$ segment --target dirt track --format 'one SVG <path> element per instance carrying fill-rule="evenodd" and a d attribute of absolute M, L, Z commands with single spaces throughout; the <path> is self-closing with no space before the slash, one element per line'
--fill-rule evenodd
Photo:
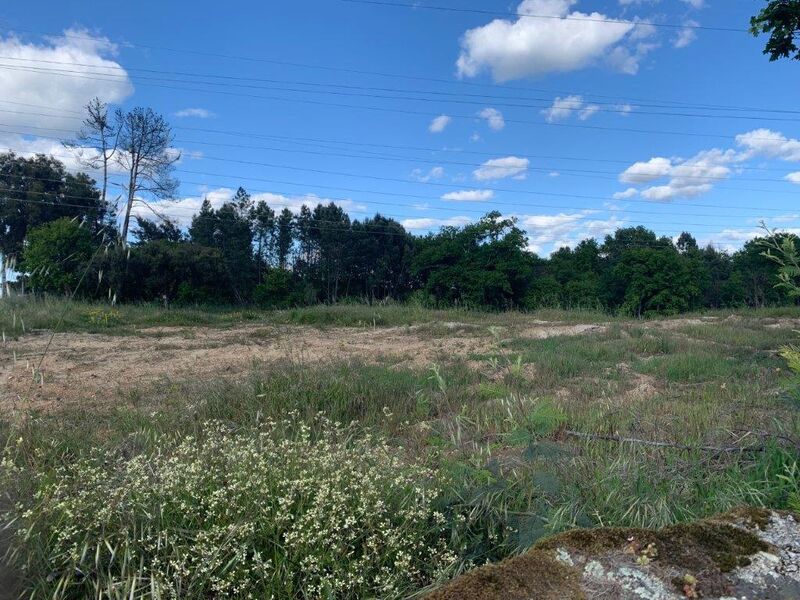
<path fill-rule="evenodd" d="M 0 408 L 29 407 L 46 408 L 54 402 L 87 401 L 105 402 L 115 398 L 120 390 L 161 378 L 207 377 L 217 375 L 233 375 L 247 370 L 255 363 L 267 363 L 289 360 L 312 364 L 328 360 L 357 359 L 369 361 L 384 360 L 396 365 L 427 366 L 442 356 L 462 356 L 488 351 L 494 341 L 486 328 L 455 323 L 439 324 L 436 331 L 417 326 L 370 329 L 348 328 L 321 329 L 302 326 L 243 326 L 225 329 L 213 328 L 156 328 L 141 330 L 137 335 L 121 336 L 75 333 L 57 334 L 43 362 L 44 385 L 34 384 L 33 371 L 47 343 L 49 332 L 35 332 L 5 344 L 0 360 Z M 520 337 L 539 338 L 563 335 L 577 335 L 606 329 L 603 325 L 546 323 L 536 322 L 515 335 Z"/>

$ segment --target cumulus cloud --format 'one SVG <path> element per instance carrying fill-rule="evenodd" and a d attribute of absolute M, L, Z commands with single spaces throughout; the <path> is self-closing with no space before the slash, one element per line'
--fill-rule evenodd
<path fill-rule="evenodd" d="M 441 200 L 456 201 L 483 201 L 491 199 L 495 196 L 493 190 L 461 190 L 463 191 L 449 192 L 441 196 Z"/>
<path fill-rule="evenodd" d="M 670 177 L 666 184 L 645 188 L 640 192 L 643 198 L 656 201 L 669 201 L 679 197 L 695 197 L 710 191 L 714 184 L 729 177 L 732 171 L 731 166 L 743 160 L 743 155 L 733 150 L 712 149 L 703 151 L 688 159 L 672 159 L 661 157 L 656 157 L 644 162 L 635 163 L 620 175 L 620 181 L 627 183 L 647 183 L 663 177 Z"/>
<path fill-rule="evenodd" d="M 133 94 L 133 86 L 124 68 L 113 59 L 118 48 L 105 37 L 92 35 L 84 29 L 67 29 L 62 36 L 47 37 L 42 43 L 27 42 L 13 34 L 0 39 L 0 52 L 4 62 L 14 67 L 0 69 L 0 85 L 2 101 L 19 106 L 37 106 L 36 116 L 8 113 L 3 116 L 4 123 L 17 127 L 34 126 L 40 128 L 77 129 L 86 105 L 95 96 L 109 103 L 119 103 Z M 93 77 L 87 74 L 99 71 L 109 76 L 104 78 Z M 67 75 L 53 71 L 64 67 L 74 72 Z"/>
<path fill-rule="evenodd" d="M 565 97 L 556 97 L 551 106 L 540 111 L 548 122 L 553 122 L 565 119 L 571 116 L 575 110 L 580 110 L 583 105 L 583 97 L 579 95 L 570 95 Z"/>
<path fill-rule="evenodd" d="M 408 230 L 414 231 L 427 230 L 445 226 L 462 226 L 471 223 L 475 219 L 465 216 L 456 216 L 445 219 L 433 218 L 412 218 L 401 221 L 401 225 Z"/>
<path fill-rule="evenodd" d="M 425 182 L 443 178 L 445 174 L 444 168 L 440 166 L 436 166 L 426 172 L 418 168 L 414 169 L 411 173 L 411 178 L 416 181 Z"/>
<path fill-rule="evenodd" d="M 428 128 L 429 132 L 434 133 L 440 133 L 444 131 L 451 121 L 451 117 L 446 115 L 440 115 L 432 120 Z"/>
<path fill-rule="evenodd" d="M 672 162 L 670 158 L 654 157 L 646 161 L 640 161 L 635 163 L 626 169 L 619 177 L 620 181 L 624 183 L 644 183 L 658 179 L 669 174 L 672 168 Z"/>
<path fill-rule="evenodd" d="M 657 201 L 669 201 L 679 197 L 692 198 L 711 191 L 715 184 L 730 177 L 741 164 L 747 160 L 760 157 L 791 162 L 800 162 L 800 140 L 787 137 L 782 133 L 766 129 L 757 129 L 735 136 L 739 148 L 725 150 L 717 148 L 702 151 L 687 159 L 675 157 L 653 157 L 646 161 L 640 161 L 631 165 L 620 174 L 619 179 L 622 183 L 637 185 L 652 183 L 663 178 L 668 178 L 668 182 L 638 190 L 631 188 L 614 195 L 630 193 L 631 189 L 646 199 Z M 800 183 L 800 172 L 787 174 L 784 179 L 793 183 Z"/>
<path fill-rule="evenodd" d="M 639 193 L 636 188 L 631 187 L 623 191 L 614 193 L 613 198 L 618 200 L 621 199 L 627 199 L 635 196 Z"/>
<path fill-rule="evenodd" d="M 540 111 L 548 122 L 555 122 L 567 119 L 576 114 L 580 120 L 584 121 L 590 118 L 602 108 L 597 104 L 585 102 L 581 95 L 570 95 L 563 97 L 556 97 L 551 106 Z M 632 110 L 632 106 L 628 105 L 620 105 L 615 109 L 622 113 L 627 114 Z"/>
<path fill-rule="evenodd" d="M 207 109 L 203 108 L 185 108 L 174 113 L 174 116 L 178 118 L 194 118 L 207 119 L 215 116 L 214 113 Z"/>
<path fill-rule="evenodd" d="M 477 169 L 473 171 L 474 178 L 479 181 L 492 180 L 507 178 L 524 179 L 529 165 L 529 159 L 511 156 L 503 158 L 492 159 L 485 162 Z"/>
<path fill-rule="evenodd" d="M 745 148 L 749 155 L 756 156 L 760 156 L 788 161 L 800 161 L 800 140 L 788 138 L 781 133 L 764 128 L 741 134 L 736 136 L 737 143 Z"/>
<path fill-rule="evenodd" d="M 218 208 L 232 199 L 236 192 L 233 188 L 221 187 L 212 189 L 204 190 L 200 194 L 176 199 L 156 201 L 149 201 L 150 206 L 160 214 L 164 215 L 183 227 L 191 224 L 192 216 L 199 211 L 206 198 L 214 208 Z M 327 204 L 332 202 L 348 212 L 362 213 L 366 211 L 366 207 L 351 200 L 333 200 L 313 194 L 297 195 L 290 196 L 276 193 L 265 192 L 251 194 L 251 198 L 255 202 L 265 201 L 271 208 L 278 211 L 288 208 L 296 213 L 304 205 L 312 207 L 320 203 Z M 155 216 L 148 207 L 137 202 L 132 210 L 132 214 L 152 220 Z"/>
<path fill-rule="evenodd" d="M 501 82 L 554 72 L 566 72 L 578 70 L 611 58 L 609 64 L 625 72 L 636 72 L 639 62 L 649 49 L 636 40 L 650 34 L 642 25 L 633 21 L 609 20 L 607 16 L 599 12 L 585 13 L 571 10 L 578 0 L 524 0 L 517 6 L 517 20 L 496 19 L 485 25 L 465 31 L 461 41 L 461 51 L 456 64 L 459 77 L 472 77 L 489 70 L 495 80 Z M 526 18 L 525 14 L 552 17 L 548 18 Z"/>
<path fill-rule="evenodd" d="M 589 218 L 596 212 L 591 210 L 584 210 L 579 212 L 569 213 L 561 213 L 554 215 L 528 215 L 521 218 L 521 224 L 528 234 L 528 250 L 540 254 L 554 251 L 562 247 L 574 247 L 583 239 L 599 238 L 613 232 L 624 224 L 614 215 L 607 219 L 593 219 Z"/>
<path fill-rule="evenodd" d="M 37 154 L 43 154 L 53 156 L 62 162 L 69 172 L 86 171 L 88 170 L 80 164 L 76 153 L 68 152 L 59 140 L 40 137 L 26 137 L 15 134 L 4 133 L 0 130 L 0 152 L 12 151 L 19 155 L 27 157 Z M 97 154 L 94 150 L 82 149 L 82 153 L 87 159 Z"/>
<path fill-rule="evenodd" d="M 487 121 L 488 126 L 493 130 L 497 131 L 502 130 L 505 126 L 505 121 L 503 115 L 499 110 L 492 108 L 486 108 L 478 113 L 479 117 Z"/>

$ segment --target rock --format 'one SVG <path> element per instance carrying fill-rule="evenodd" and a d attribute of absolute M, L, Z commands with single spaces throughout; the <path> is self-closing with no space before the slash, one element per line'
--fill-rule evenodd
<path fill-rule="evenodd" d="M 613 598 L 623 600 L 679 600 L 684 597 L 723 600 L 786 600 L 800 598 L 800 516 L 793 513 L 743 508 L 706 520 L 670 526 L 660 530 L 605 528 L 569 531 L 541 541 L 523 555 L 472 570 L 427 596 L 426 600 L 516 600 Z"/>

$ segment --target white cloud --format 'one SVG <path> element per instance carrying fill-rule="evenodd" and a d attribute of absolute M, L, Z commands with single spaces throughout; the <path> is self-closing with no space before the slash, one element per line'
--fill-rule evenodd
<path fill-rule="evenodd" d="M 631 113 L 635 108 L 630 104 L 624 103 L 626 104 L 620 104 L 615 107 L 621 116 L 626 116 Z"/>
<path fill-rule="evenodd" d="M 557 171 L 552 171 L 548 173 L 548 176 L 553 178 L 560 177 L 560 173 Z"/>
<path fill-rule="evenodd" d="M 800 140 L 789 138 L 782 134 L 768 129 L 762 128 L 735 136 L 738 144 L 745 147 L 750 156 L 756 156 L 756 155 L 788 161 L 800 161 Z"/>
<path fill-rule="evenodd" d="M 411 173 L 411 178 L 416 181 L 425 182 L 443 178 L 445 174 L 444 168 L 440 166 L 435 166 L 425 173 L 422 169 L 416 168 Z"/>
<path fill-rule="evenodd" d="M 672 168 L 672 162 L 669 158 L 655 157 L 645 161 L 640 161 L 627 168 L 619 177 L 620 181 L 624 183 L 644 183 L 658 179 L 669 174 Z"/>
<path fill-rule="evenodd" d="M 194 118 L 207 119 L 215 116 L 214 113 L 207 109 L 203 108 L 186 108 L 176 112 L 174 116 L 178 118 Z"/>
<path fill-rule="evenodd" d="M 705 4 L 705 0 L 681 0 L 685 3 L 696 9 L 698 9 L 703 8 Z"/>
<path fill-rule="evenodd" d="M 521 222 L 529 231 L 543 229 L 550 231 L 564 227 L 564 226 L 573 224 L 578 221 L 584 219 L 587 215 L 591 214 L 591 211 L 581 211 L 583 212 L 570 214 L 564 213 L 553 215 L 531 215 L 523 217 Z"/>
<path fill-rule="evenodd" d="M 496 19 L 485 25 L 466 31 L 462 37 L 460 55 L 456 63 L 459 76 L 472 77 L 489 70 L 495 80 L 500 82 L 554 72 L 566 72 L 578 70 L 600 62 L 618 51 L 625 51 L 630 58 L 626 64 L 610 63 L 626 72 L 633 72 L 638 65 L 632 63 L 641 59 L 643 50 L 634 45 L 630 50 L 626 47 L 633 42 L 633 32 L 640 27 L 636 22 L 613 20 L 598 12 L 586 13 L 570 10 L 577 0 L 524 0 L 517 6 L 517 20 Z M 570 17 L 570 19 L 556 18 L 525 18 L 525 14 L 553 17 Z"/>
<path fill-rule="evenodd" d="M 548 122 L 553 122 L 569 118 L 575 110 L 580 110 L 583 106 L 583 98 L 579 95 L 571 95 L 564 97 L 556 97 L 549 108 L 540 111 Z"/>
<path fill-rule="evenodd" d="M 738 165 L 750 159 L 762 157 L 792 162 L 800 162 L 800 140 L 788 138 L 782 133 L 766 129 L 758 129 L 735 136 L 736 142 L 741 148 L 724 150 L 717 148 L 701 151 L 689 159 L 678 158 L 654 157 L 646 161 L 636 162 L 621 173 L 619 179 L 622 183 L 635 184 L 644 184 L 651 183 L 663 178 L 670 178 L 666 183 L 645 188 L 638 191 L 645 199 L 657 201 L 668 201 L 680 197 L 692 198 L 711 191 L 715 184 L 730 177 Z M 800 183 L 800 172 L 789 174 L 783 178 L 793 183 Z"/>
<path fill-rule="evenodd" d="M 607 219 L 592 219 L 588 218 L 596 211 L 585 210 L 574 213 L 562 213 L 554 215 L 528 215 L 521 218 L 521 224 L 527 231 L 529 243 L 528 249 L 539 254 L 551 252 L 561 247 L 574 247 L 582 240 L 592 238 L 598 238 L 610 233 L 625 224 L 614 216 Z"/>
<path fill-rule="evenodd" d="M 623 191 L 614 193 L 613 198 L 618 200 L 621 199 L 627 199 L 635 196 L 639 193 L 636 188 L 631 187 Z"/>
<path fill-rule="evenodd" d="M 800 220 L 800 214 L 793 213 L 791 214 L 786 214 L 770 217 L 769 221 L 776 223 L 781 223 L 792 222 Z"/>
<path fill-rule="evenodd" d="M 502 158 L 492 159 L 485 162 L 477 169 L 472 172 L 475 179 L 480 181 L 501 179 L 511 177 L 518 179 L 524 179 L 530 162 L 527 158 L 521 158 L 512 156 Z"/>
<path fill-rule="evenodd" d="M 150 206 L 158 212 L 182 226 L 187 226 L 191 224 L 192 216 L 199 211 L 204 200 L 208 199 L 214 209 L 233 199 L 236 189 L 222 187 L 202 191 L 199 195 L 170 200 L 149 201 Z M 346 211 L 360 213 L 366 212 L 368 208 L 351 200 L 333 200 L 312 194 L 290 196 L 274 193 L 265 192 L 250 194 L 254 202 L 264 201 L 274 210 L 279 211 L 288 208 L 294 212 L 298 212 L 303 205 L 313 207 L 320 203 L 327 204 L 332 202 Z M 155 216 L 147 207 L 137 202 L 132 210 L 132 214 L 152 220 Z"/>
<path fill-rule="evenodd" d="M 431 122 L 428 129 L 430 133 L 442 133 L 451 121 L 451 117 L 446 115 L 441 115 L 434 118 Z"/>
<path fill-rule="evenodd" d="M 642 197 L 655 201 L 669 201 L 678 197 L 695 197 L 710 191 L 714 184 L 729 177 L 732 171 L 731 166 L 743 161 L 746 155 L 733 150 L 712 149 L 703 151 L 688 159 L 657 157 L 635 163 L 624 171 L 619 178 L 622 183 L 642 184 L 652 182 L 668 176 L 670 180 L 665 184 L 644 188 L 640 193 Z"/>
<path fill-rule="evenodd" d="M 729 177 L 731 173 L 731 164 L 740 162 L 743 158 L 741 154 L 731 150 L 724 151 L 716 149 L 701 152 L 689 159 L 681 161 L 674 161 L 669 172 L 670 180 L 666 185 L 652 187 L 642 190 L 641 195 L 647 199 L 659 201 L 668 201 L 678 197 L 695 197 L 710 191 L 716 183 Z"/>
<path fill-rule="evenodd" d="M 416 218 L 406 219 L 400 222 L 405 229 L 415 231 L 426 230 L 446 226 L 462 226 L 471 223 L 474 219 L 464 216 L 457 216 L 445 219 L 431 218 Z"/>
<path fill-rule="evenodd" d="M 83 29 L 67 29 L 62 36 L 50 37 L 41 43 L 25 42 L 13 33 L 0 40 L 0 52 L 4 62 L 15 67 L 0 69 L 0 86 L 2 101 L 18 106 L 36 107 L 37 116 L 8 113 L 3 114 L 3 122 L 14 127 L 35 126 L 41 128 L 78 129 L 79 117 L 84 114 L 86 104 L 96 96 L 109 103 L 120 103 L 133 93 L 133 87 L 124 68 L 112 58 L 118 49 L 105 37 L 93 36 Z M 66 68 L 74 72 L 66 76 L 52 70 Z M 88 73 L 100 71 L 110 76 L 102 79 Z M 24 111 L 24 108 L 7 109 Z M 63 65 L 53 63 L 68 63 Z"/>
<path fill-rule="evenodd" d="M 685 23 L 686 27 L 682 28 L 675 37 L 672 42 L 675 48 L 683 48 L 689 45 L 696 40 L 697 36 L 695 28 L 700 24 L 698 22 L 691 20 L 687 20 Z"/>
<path fill-rule="evenodd" d="M 474 131 L 470 137 L 470 142 L 474 142 L 473 143 L 477 142 L 481 140 L 481 135 Z"/>
<path fill-rule="evenodd" d="M 0 152 L 11 151 L 28 158 L 36 154 L 43 154 L 53 156 L 63 163 L 69 172 L 88 171 L 85 167 L 81 166 L 75 154 L 67 151 L 59 140 L 40 137 L 25 137 L 15 134 L 4 133 L 0 131 Z M 87 158 L 96 154 L 94 150 L 85 149 L 81 150 Z"/>
<path fill-rule="evenodd" d="M 579 119 L 583 121 L 588 119 L 600 109 L 600 106 L 596 104 L 587 104 L 579 114 Z"/>
<path fill-rule="evenodd" d="M 551 106 L 540 111 L 548 122 L 554 122 L 567 119 L 576 114 L 580 120 L 584 121 L 590 118 L 602 108 L 598 104 L 590 103 L 586 103 L 581 95 L 571 95 L 563 97 L 556 97 Z M 629 110 L 624 112 L 629 112 L 633 108 L 629 106 Z M 623 113 L 623 108 L 619 110 Z"/>
<path fill-rule="evenodd" d="M 492 108 L 486 108 L 479 112 L 479 117 L 486 120 L 489 127 L 493 130 L 497 131 L 502 130 L 505 126 L 505 121 L 503 115 L 499 110 Z"/>
<path fill-rule="evenodd" d="M 449 192 L 441 196 L 441 200 L 456 201 L 483 201 L 491 199 L 495 196 L 493 190 L 461 190 L 463 191 Z"/>

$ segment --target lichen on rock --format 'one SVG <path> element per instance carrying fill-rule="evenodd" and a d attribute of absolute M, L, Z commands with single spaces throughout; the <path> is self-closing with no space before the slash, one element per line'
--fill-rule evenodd
<path fill-rule="evenodd" d="M 507 600 L 618 598 L 622 600 L 678 600 L 682 598 L 729 599 L 800 599 L 800 517 L 792 513 L 750 508 L 741 508 L 710 519 L 674 525 L 658 530 L 611 528 L 573 530 L 541 541 L 523 555 L 469 572 L 428 596 L 428 600 Z"/>

